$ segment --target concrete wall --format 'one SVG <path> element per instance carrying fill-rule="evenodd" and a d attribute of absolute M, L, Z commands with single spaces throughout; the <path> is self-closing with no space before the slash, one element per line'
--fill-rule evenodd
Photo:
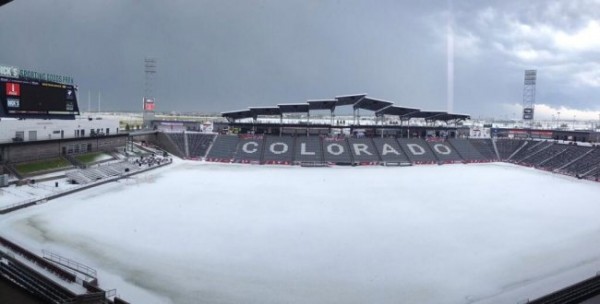
<path fill-rule="evenodd" d="M 117 135 L 113 136 L 109 136 L 90 138 L 63 140 L 54 140 L 34 142 L 30 142 L 6 144 L 0 145 L 0 162 L 9 162 L 14 163 L 32 161 L 41 159 L 58 157 L 64 153 L 76 154 L 74 147 L 75 145 L 84 146 L 86 152 L 105 151 L 109 151 L 119 147 L 125 146 L 127 139 L 127 135 Z"/>
<path fill-rule="evenodd" d="M 83 117 L 78 117 L 77 119 L 71 120 L 45 120 L 35 119 L 19 120 L 3 118 L 0 121 L 0 143 L 8 143 L 12 142 L 12 138 L 16 137 L 17 132 L 23 132 L 24 141 L 63 139 L 79 137 L 89 137 L 92 129 L 105 134 L 108 128 L 109 135 L 117 134 L 119 130 L 119 121 L 116 119 L 90 119 Z M 79 135 L 83 130 L 84 136 L 77 136 L 79 130 Z"/>

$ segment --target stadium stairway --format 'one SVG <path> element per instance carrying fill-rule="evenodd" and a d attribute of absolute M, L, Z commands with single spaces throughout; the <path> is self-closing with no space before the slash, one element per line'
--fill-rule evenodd
<path fill-rule="evenodd" d="M 497 149 L 493 140 L 491 139 L 468 139 L 469 143 L 483 156 L 486 161 L 495 161 L 499 159 L 498 152 L 497 154 Z"/>
<path fill-rule="evenodd" d="M 531 143 L 528 141 L 524 141 L 519 147 L 510 154 L 510 156 L 503 160 L 507 161 L 511 161 L 513 157 L 521 152 L 521 150 L 525 149 L 525 147 Z"/>
<path fill-rule="evenodd" d="M 4 169 L 10 174 L 16 177 L 20 180 L 24 178 L 16 169 L 13 164 L 7 163 L 4 164 Z"/>
<path fill-rule="evenodd" d="M 188 144 L 188 157 L 192 159 L 201 159 L 205 158 L 214 140 L 215 136 L 214 134 L 209 134 L 193 132 L 186 132 L 186 136 Z"/>
<path fill-rule="evenodd" d="M 528 142 L 526 141 L 510 139 L 498 139 L 493 141 L 495 145 L 499 160 L 504 161 L 509 161 L 511 157 L 527 144 Z"/>
<path fill-rule="evenodd" d="M 190 153 L 188 135 L 185 130 L 184 132 L 183 130 L 183 146 L 186 158 L 188 158 L 190 157 Z"/>
<path fill-rule="evenodd" d="M 67 154 L 66 154 L 62 156 L 72 165 L 77 168 L 82 168 L 80 169 L 86 168 L 86 164 L 85 164 L 81 162 L 71 155 Z"/>
<path fill-rule="evenodd" d="M 495 154 L 498 160 L 501 160 L 501 157 L 497 147 L 496 140 L 494 139 L 491 140 Z"/>

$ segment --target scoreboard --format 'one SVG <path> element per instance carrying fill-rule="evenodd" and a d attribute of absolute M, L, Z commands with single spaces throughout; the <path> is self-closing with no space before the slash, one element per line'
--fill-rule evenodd
<path fill-rule="evenodd" d="M 11 117 L 46 118 L 43 116 L 51 116 L 55 117 L 66 116 L 73 116 L 79 114 L 79 110 L 74 86 L 50 82 L 36 81 L 5 78 L 0 78 L 0 116 Z"/>

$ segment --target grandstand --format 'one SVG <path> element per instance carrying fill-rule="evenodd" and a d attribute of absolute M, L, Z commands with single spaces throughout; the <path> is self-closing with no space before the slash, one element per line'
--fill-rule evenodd
<path fill-rule="evenodd" d="M 316 136 L 308 137 L 301 136 L 296 138 L 294 156 L 294 163 L 299 165 L 316 164 L 322 164 L 324 160 L 323 151 L 323 146 L 320 137 L 314 137 Z"/>
<path fill-rule="evenodd" d="M 575 160 L 564 167 L 563 168 L 559 168 L 559 172 L 575 176 L 584 176 L 594 170 L 600 163 L 600 148 L 594 148 Z"/>
<path fill-rule="evenodd" d="M 490 139 L 469 139 L 469 141 L 474 148 L 478 151 L 485 161 L 486 160 L 498 160 L 499 158 L 498 154 L 495 147 L 495 142 Z M 452 143 L 452 139 L 450 139 L 451 141 Z"/>
<path fill-rule="evenodd" d="M 531 155 L 524 158 L 521 162 L 524 165 L 537 167 L 542 164 L 550 161 L 554 158 L 566 151 L 568 147 L 564 145 L 557 144 L 551 143 L 550 145 L 536 153 Z"/>
<path fill-rule="evenodd" d="M 263 155 L 262 163 L 267 164 L 282 164 L 287 165 L 292 164 L 294 155 L 293 153 L 295 149 L 295 138 L 287 136 L 282 137 L 274 136 L 266 136 L 265 143 L 265 147 Z"/>
<path fill-rule="evenodd" d="M 238 136 L 234 135 L 218 135 L 212 145 L 208 150 L 206 158 L 207 161 L 225 162 L 229 162 L 233 161 L 237 147 L 238 143 L 240 140 Z"/>
<path fill-rule="evenodd" d="M 425 140 L 421 139 L 398 139 L 398 142 L 402 150 L 407 154 L 410 161 L 414 164 L 434 164 L 438 162 L 438 159 Z"/>
<path fill-rule="evenodd" d="M 519 148 L 523 146 L 526 142 L 522 140 L 506 139 L 499 139 L 495 141 L 495 144 L 497 148 L 499 158 L 504 161 L 510 159 L 510 158 Z"/>
<path fill-rule="evenodd" d="M 349 146 L 346 138 L 340 137 L 327 137 L 322 139 L 323 153 L 324 157 L 324 161 L 328 163 L 342 165 L 349 165 L 353 163 L 352 155 L 351 155 Z"/>
<path fill-rule="evenodd" d="M 526 141 L 524 146 L 523 146 L 512 155 L 508 160 L 514 163 L 526 165 L 529 164 L 524 161 L 532 157 L 537 154 L 549 148 L 553 145 L 553 142 L 545 141 Z"/>
<path fill-rule="evenodd" d="M 361 164 L 365 165 L 370 164 L 378 164 L 381 162 L 381 158 L 378 153 L 372 138 L 348 138 L 347 140 L 350 147 L 351 147 L 352 157 L 355 164 Z"/>
<path fill-rule="evenodd" d="M 562 153 L 559 153 L 552 158 L 539 164 L 538 167 L 545 170 L 558 170 L 576 161 L 580 158 L 593 151 L 593 148 L 588 146 L 571 145 L 567 145 Z"/>
<path fill-rule="evenodd" d="M 393 138 L 373 138 L 374 145 L 383 165 L 411 165 L 411 161 L 409 159 L 407 155 L 400 147 L 397 141 Z"/>
<path fill-rule="evenodd" d="M 237 163 L 247 163 L 260 164 L 262 159 L 263 150 L 264 144 L 264 138 L 261 136 L 247 136 L 241 138 L 237 146 L 233 161 Z"/>
<path fill-rule="evenodd" d="M 215 136 L 214 134 L 192 133 L 188 132 L 188 150 L 187 154 L 191 159 L 195 158 L 199 159 L 205 157 L 209 148 L 213 141 Z"/>

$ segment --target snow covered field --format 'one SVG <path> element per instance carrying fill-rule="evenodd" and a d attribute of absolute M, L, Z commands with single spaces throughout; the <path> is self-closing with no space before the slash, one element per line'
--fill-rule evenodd
<path fill-rule="evenodd" d="M 599 184 L 506 164 L 423 166 L 397 168 L 369 167 L 308 168 L 259 166 L 217 165 L 183 161 L 131 179 L 105 185 L 0 217 L 0 233 L 34 251 L 48 249 L 98 269 L 102 288 L 116 288 L 120 296 L 133 303 L 513 303 L 535 297 L 592 275 L 600 268 L 600 220 Z"/>

